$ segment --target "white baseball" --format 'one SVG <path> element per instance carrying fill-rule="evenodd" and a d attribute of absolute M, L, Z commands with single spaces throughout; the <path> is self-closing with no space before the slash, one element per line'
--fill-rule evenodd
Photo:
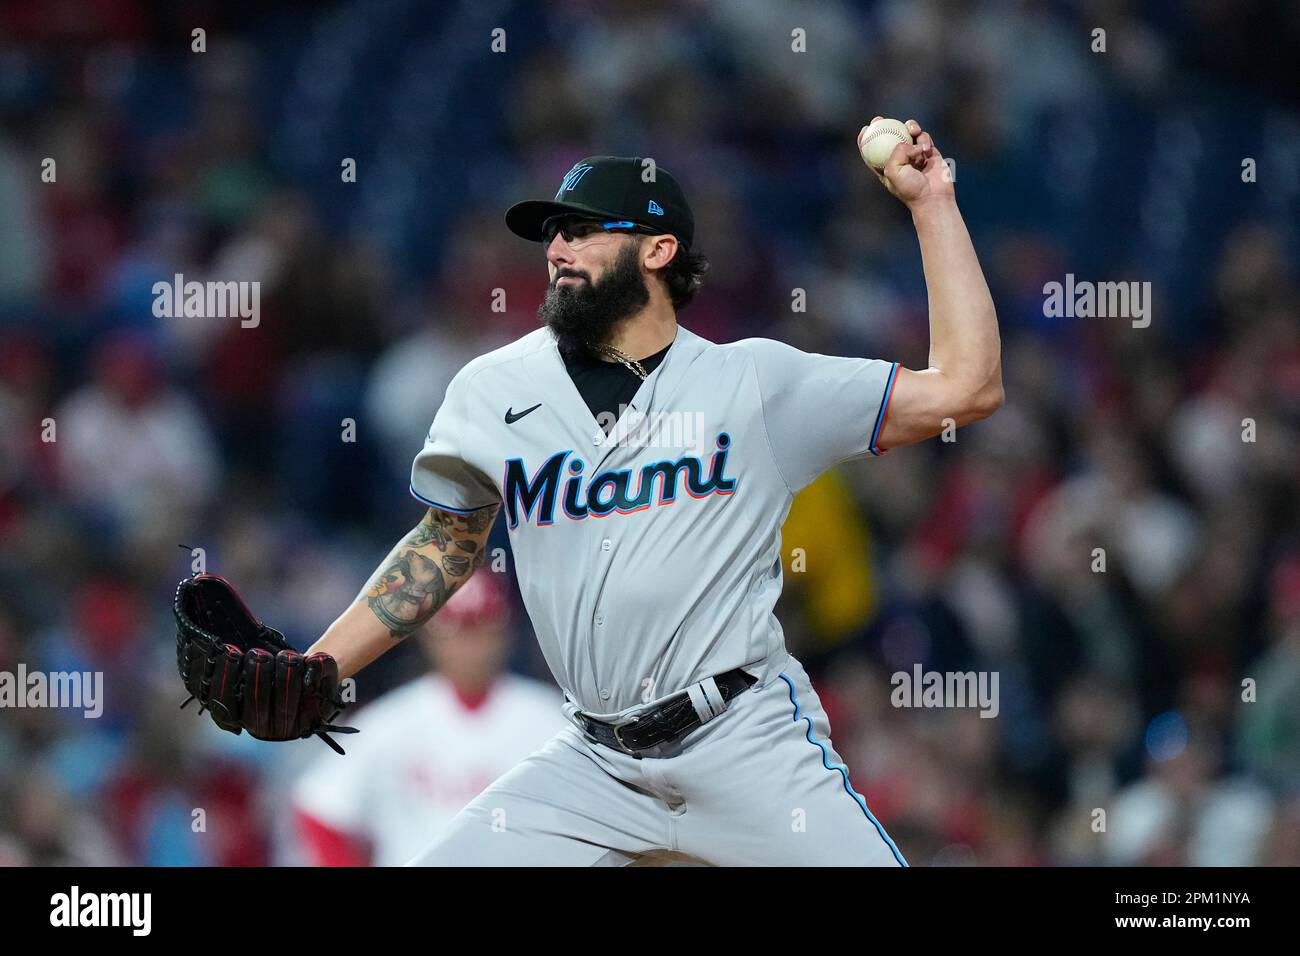
<path fill-rule="evenodd" d="M 865 162 L 878 171 L 882 170 L 893 150 L 899 142 L 911 145 L 915 142 L 903 122 L 893 119 L 880 119 L 866 127 L 860 133 L 858 139 L 859 150 Z"/>

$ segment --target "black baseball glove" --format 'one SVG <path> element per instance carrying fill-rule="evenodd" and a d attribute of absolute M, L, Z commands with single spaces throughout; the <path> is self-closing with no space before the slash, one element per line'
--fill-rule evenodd
<path fill-rule="evenodd" d="M 317 735 L 341 755 L 344 751 L 326 732 L 355 733 L 356 729 L 331 723 L 346 707 L 339 694 L 339 674 L 336 659 L 325 653 L 305 655 L 291 648 L 280 632 L 263 624 L 249 610 L 233 586 L 222 577 L 204 573 L 179 582 L 174 607 L 177 629 L 177 661 L 179 673 L 190 696 L 181 706 L 198 699 L 201 713 L 206 709 L 219 727 L 237 735 L 246 729 L 255 739 L 282 741 Z"/>

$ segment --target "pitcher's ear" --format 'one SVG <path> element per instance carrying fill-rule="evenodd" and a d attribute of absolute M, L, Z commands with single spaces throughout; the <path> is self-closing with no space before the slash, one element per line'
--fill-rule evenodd
<path fill-rule="evenodd" d="M 663 269 L 683 252 L 680 242 L 673 236 L 669 234 L 661 235 L 650 235 L 639 237 L 644 240 L 649 240 L 650 249 L 644 250 L 646 254 L 646 259 L 654 259 L 653 268 Z"/>

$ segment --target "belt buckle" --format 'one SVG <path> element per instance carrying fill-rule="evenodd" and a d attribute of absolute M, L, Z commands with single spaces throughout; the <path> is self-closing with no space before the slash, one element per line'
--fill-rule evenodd
<path fill-rule="evenodd" d="M 624 742 L 621 736 L 621 730 L 625 727 L 635 724 L 642 718 L 635 715 L 613 724 L 613 735 L 617 743 L 629 754 L 635 754 L 635 751 Z"/>

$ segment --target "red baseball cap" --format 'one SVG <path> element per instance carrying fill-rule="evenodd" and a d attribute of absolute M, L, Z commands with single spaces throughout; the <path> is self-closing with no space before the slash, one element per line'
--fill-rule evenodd
<path fill-rule="evenodd" d="M 467 581 L 434 616 L 433 621 L 439 625 L 451 627 L 475 627 L 490 623 L 495 623 L 505 627 L 511 619 L 511 610 L 504 585 L 496 573 L 481 569 Z"/>

